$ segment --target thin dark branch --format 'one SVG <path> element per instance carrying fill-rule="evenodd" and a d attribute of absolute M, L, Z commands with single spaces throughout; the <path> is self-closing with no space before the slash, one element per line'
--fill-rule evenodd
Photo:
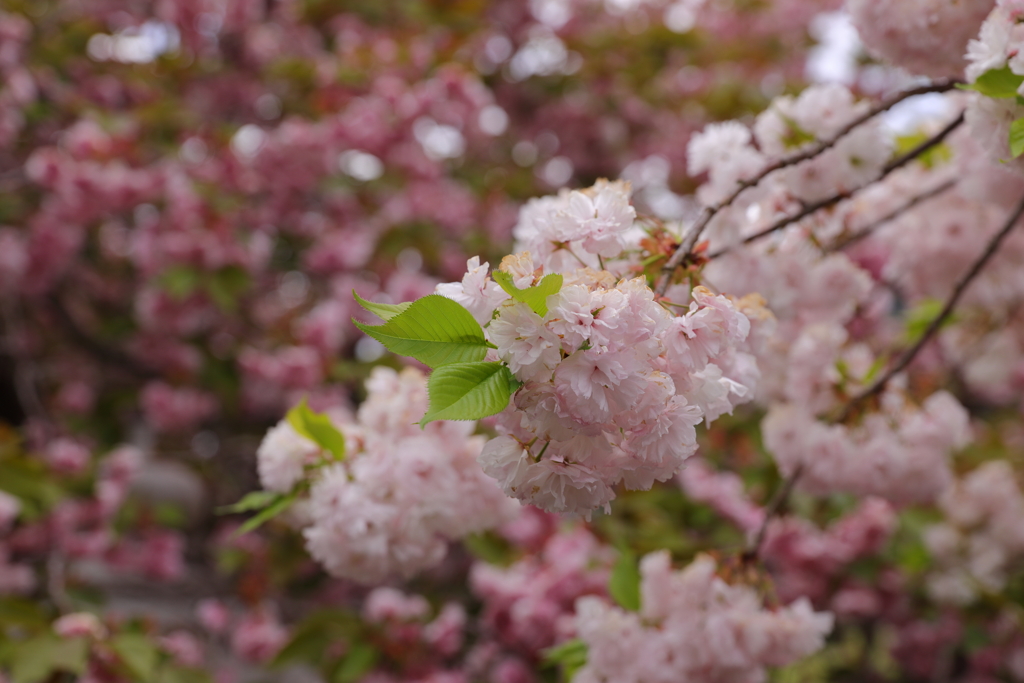
<path fill-rule="evenodd" d="M 769 523 L 781 510 L 786 503 L 797 482 L 803 473 L 804 467 L 801 462 L 794 470 L 778 487 L 765 509 L 765 516 L 743 555 L 744 561 L 752 561 L 758 557 L 766 535 Z"/>
<path fill-rule="evenodd" d="M 865 238 L 877 229 L 908 212 L 920 204 L 945 192 L 957 184 L 957 179 L 951 179 L 922 194 L 916 196 L 907 202 L 845 239 L 839 241 L 824 250 L 828 253 L 839 251 Z"/>
<path fill-rule="evenodd" d="M 959 281 L 940 312 L 931 322 L 914 345 L 902 353 L 893 365 L 870 386 L 850 400 L 836 418 L 836 422 L 843 422 L 848 419 L 857 405 L 881 392 L 893 377 L 904 370 L 935 335 L 949 316 L 968 287 L 996 253 L 1001 244 L 1017 224 L 1024 212 L 1024 198 L 997 234 L 989 242 L 984 251 Z"/>
<path fill-rule="evenodd" d="M 901 92 L 881 102 L 861 116 L 851 121 L 833 136 L 814 145 L 802 152 L 776 161 L 763 168 L 755 177 L 741 182 L 730 195 L 720 202 L 704 208 L 680 245 L 662 269 L 663 281 L 658 292 L 663 295 L 667 289 L 671 275 L 687 256 L 691 255 L 702 234 L 715 215 L 730 205 L 747 189 L 756 186 L 774 172 L 816 157 L 831 148 L 841 139 L 863 124 L 907 99 L 923 94 L 947 92 L 963 82 L 954 78 L 924 85 Z"/>
<path fill-rule="evenodd" d="M 851 197 L 857 192 L 886 178 L 889 174 L 913 161 L 934 147 L 942 143 L 944 139 L 963 123 L 965 114 L 961 113 L 957 118 L 952 121 L 938 133 L 888 164 L 883 170 L 880 176 L 866 186 L 839 193 L 825 199 L 807 205 L 796 214 L 781 219 L 767 228 L 743 239 L 739 244 L 748 244 L 787 227 L 819 211 L 833 206 Z M 709 260 L 720 256 L 732 249 L 734 245 L 719 250 L 708 255 Z"/>

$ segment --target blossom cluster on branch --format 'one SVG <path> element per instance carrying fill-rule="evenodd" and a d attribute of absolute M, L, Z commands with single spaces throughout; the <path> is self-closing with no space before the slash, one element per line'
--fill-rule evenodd
<path fill-rule="evenodd" d="M 1024 498 L 1020 457 L 1024 387 L 1024 4 L 1019 0 L 501 0 L 483 3 L 210 0 L 10 2 L 0 12 L 0 683 L 246 683 L 269 680 L 351 683 L 554 683 L 898 680 L 985 683 L 1024 681 Z"/>

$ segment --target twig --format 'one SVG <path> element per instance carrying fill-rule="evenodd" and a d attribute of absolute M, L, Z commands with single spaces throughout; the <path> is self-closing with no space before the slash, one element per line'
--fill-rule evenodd
<path fill-rule="evenodd" d="M 838 241 L 826 249 L 826 253 L 839 251 L 867 237 L 878 228 L 899 217 L 922 203 L 947 191 L 957 184 L 957 179 L 951 179 L 924 193 L 916 196 L 888 214 L 878 219 L 861 230 L 843 240 Z"/>
<path fill-rule="evenodd" d="M 67 309 L 58 295 L 53 295 L 50 300 L 50 307 L 58 322 L 64 329 L 73 342 L 102 362 L 114 367 L 118 367 L 141 379 L 155 379 L 160 377 L 160 373 L 142 363 L 120 349 L 106 345 L 91 336 L 81 328 Z"/>
<path fill-rule="evenodd" d="M 66 561 L 61 552 L 56 550 L 48 555 L 46 564 L 47 586 L 47 591 L 54 604 L 62 613 L 73 612 L 73 605 L 66 591 Z"/>
<path fill-rule="evenodd" d="M 690 255 L 710 221 L 722 210 L 730 205 L 747 189 L 756 186 L 774 172 L 816 157 L 829 149 L 856 128 L 907 99 L 923 94 L 947 92 L 963 81 L 951 79 L 924 85 L 904 91 L 880 103 L 861 116 L 850 122 L 832 137 L 822 141 L 802 152 L 776 161 L 765 167 L 753 178 L 740 182 L 735 190 L 722 201 L 702 209 L 701 213 L 678 248 L 662 268 L 663 279 L 659 292 L 663 296 L 668 287 L 671 275 L 680 264 Z"/>
<path fill-rule="evenodd" d="M 934 318 L 914 345 L 902 353 L 894 364 L 869 387 L 851 399 L 839 414 L 835 421 L 843 422 L 850 417 L 854 408 L 865 400 L 881 392 L 892 378 L 906 368 L 927 343 L 931 340 L 947 319 L 966 290 L 971 283 L 995 254 L 1001 244 L 1014 228 L 1024 212 L 1024 198 L 997 234 L 990 240 L 984 251 L 958 283 L 938 315 Z"/>
<path fill-rule="evenodd" d="M 964 122 L 964 114 L 962 113 L 952 121 L 937 134 L 891 162 L 885 167 L 879 177 L 870 183 L 854 190 L 845 191 L 806 206 L 797 214 L 781 219 L 769 227 L 745 238 L 738 244 L 748 244 L 780 230 L 817 212 L 835 205 L 851 197 L 857 192 L 884 179 L 893 172 L 906 165 L 940 143 Z M 731 250 L 736 245 L 731 245 L 718 250 L 706 256 L 709 260 L 720 256 Z"/>
<path fill-rule="evenodd" d="M 833 423 L 843 423 L 859 403 L 880 392 L 893 377 L 907 367 L 921 350 L 935 334 L 951 313 L 956 304 L 972 281 L 982 270 L 1024 214 L 1024 198 L 1003 227 L 990 241 L 985 250 L 958 283 L 940 313 L 929 325 L 921 337 L 913 346 L 903 353 L 897 361 L 888 371 L 866 390 L 849 400 Z M 779 487 L 765 509 L 765 517 L 743 555 L 743 560 L 752 561 L 758 557 L 771 519 L 781 510 L 804 471 L 804 466 L 802 462 Z M 931 191 L 927 196 L 933 196 L 953 185 L 952 181 Z M 920 195 L 911 204 L 925 200 L 927 195 Z"/>
<path fill-rule="evenodd" d="M 766 535 L 769 522 L 779 513 L 787 501 L 792 491 L 803 472 L 804 466 L 801 462 L 794 470 L 781 484 L 776 490 L 768 504 L 766 505 L 764 518 L 743 554 L 742 559 L 747 562 L 755 560 L 759 554 Z"/>

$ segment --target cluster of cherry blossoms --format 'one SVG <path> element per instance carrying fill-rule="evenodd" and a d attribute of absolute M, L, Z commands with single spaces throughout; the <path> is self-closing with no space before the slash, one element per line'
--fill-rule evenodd
<path fill-rule="evenodd" d="M 633 255 L 624 253 L 629 239 L 636 243 L 643 231 L 636 227 L 627 184 L 601 181 L 593 187 L 532 201 L 523 210 L 515 233 L 525 251 L 506 257 L 492 277 L 476 258 L 471 260 L 462 282 L 438 285 L 437 292 L 461 304 L 483 331 L 477 342 L 493 345 L 500 364 L 465 365 L 466 372 L 482 370 L 488 382 L 505 365 L 511 384 L 499 390 L 489 413 L 500 412 L 497 424 L 500 436 L 487 442 L 479 459 L 484 470 L 510 496 L 552 512 L 586 514 L 611 502 L 616 484 L 642 490 L 671 477 L 696 450 L 696 424 L 712 421 L 752 398 L 758 375 L 754 358 L 743 350 L 751 327 L 746 309 L 757 309 L 756 300 L 738 302 L 696 286 L 687 305 L 657 300 L 644 277 L 629 277 Z M 432 333 L 411 326 L 427 324 L 414 303 L 407 311 L 384 307 L 387 323 L 364 329 L 384 344 L 430 364 L 438 360 L 418 355 L 409 342 L 426 343 Z M 459 397 L 442 396 L 446 379 L 461 365 L 437 369 L 431 380 L 431 410 L 428 417 L 481 417 L 454 412 L 475 388 L 458 386 Z M 431 342 L 457 343 L 456 337 L 440 337 Z M 513 394 L 507 406 L 501 399 Z"/>
<path fill-rule="evenodd" d="M 969 604 L 981 595 L 996 593 L 1005 588 L 1011 569 L 1024 555 L 1024 527 L 1020 524 L 1024 515 L 1024 496 L 1016 482 L 1013 470 L 1006 461 L 994 460 L 983 464 L 947 490 L 939 503 L 946 520 L 925 530 L 923 538 L 938 565 L 929 577 L 928 589 L 934 599 L 942 603 Z"/>
<path fill-rule="evenodd" d="M 538 683 L 558 678 L 564 683 L 805 680 L 1024 681 L 1024 549 L 1020 411 L 1024 404 L 1024 72 L 1022 0 L 498 0 L 486 3 L 267 3 L 260 0 L 37 3 L 11 0 L 0 18 L 0 419 L 22 425 L 0 431 L 0 683 L 174 681 L 237 683 L 258 677 L 370 683 Z M 807 56 L 849 47 L 848 73 L 831 82 Z"/>
<path fill-rule="evenodd" d="M 968 44 L 965 77 L 979 93 L 972 97 L 966 116 L 973 135 L 991 156 L 1004 161 L 1016 160 L 1022 153 L 1020 138 L 1024 109 L 1016 99 L 1024 89 L 1024 63 L 1019 56 L 1024 40 L 1020 30 L 1020 21 L 1024 13 L 1024 6 L 1016 0 L 1000 0 L 982 24 L 979 35 Z M 1020 167 L 1020 162 L 1014 162 L 1013 166 Z"/>
<path fill-rule="evenodd" d="M 815 612 L 805 597 L 776 611 L 764 608 L 753 586 L 730 585 L 716 575 L 716 562 L 702 555 L 683 571 L 672 571 L 667 551 L 646 556 L 641 562 L 641 609 L 633 614 L 592 596 L 578 600 L 576 626 L 580 639 L 588 645 L 588 662 L 573 679 L 581 683 L 698 681 L 702 683 L 749 682 L 765 681 L 765 667 L 787 664 L 819 650 L 834 621 L 830 614 Z"/>
<path fill-rule="evenodd" d="M 772 408 L 762 423 L 765 444 L 786 476 L 801 470 L 801 487 L 820 495 L 842 491 L 862 496 L 877 495 L 898 503 L 934 501 L 952 482 L 948 461 L 951 453 L 965 446 L 971 440 L 967 412 L 950 394 L 943 392 L 934 393 L 919 407 L 909 406 L 896 391 L 882 396 L 883 410 L 867 414 L 860 425 L 853 427 L 819 421 L 814 415 L 797 405 L 784 404 Z"/>
<path fill-rule="evenodd" d="M 307 550 L 332 574 L 372 584 L 387 576 L 407 577 L 439 564 L 446 555 L 448 542 L 496 526 L 510 514 L 506 500 L 475 463 L 485 439 L 474 435 L 475 423 L 438 421 L 422 430 L 415 424 L 428 408 L 424 375 L 410 367 L 399 373 L 387 368 L 376 368 L 366 384 L 367 397 L 354 416 L 341 416 L 336 424 L 345 441 L 340 461 L 308 435 L 304 436 L 287 420 L 269 430 L 257 453 L 260 477 L 266 491 L 289 493 L 301 482 L 309 491 L 294 510 L 295 523 L 303 528 Z"/>

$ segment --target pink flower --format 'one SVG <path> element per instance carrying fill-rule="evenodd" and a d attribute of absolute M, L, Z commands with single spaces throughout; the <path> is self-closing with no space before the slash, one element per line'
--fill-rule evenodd
<path fill-rule="evenodd" d="M 246 613 L 237 623 L 231 636 L 231 646 L 234 653 L 243 659 L 256 663 L 264 663 L 272 659 L 286 642 L 288 638 L 288 632 L 277 620 L 265 610 L 256 610 Z"/>
<path fill-rule="evenodd" d="M 193 428 L 216 413 L 218 409 L 216 399 L 209 393 L 188 387 L 176 388 L 162 382 L 151 382 L 145 386 L 141 393 L 140 400 L 147 421 L 159 431 L 170 432 L 187 430 Z"/>
<path fill-rule="evenodd" d="M 79 612 L 65 615 L 56 620 L 53 625 L 54 633 L 63 638 L 87 637 L 97 639 L 106 637 L 107 630 L 96 615 L 89 613 Z"/>
<path fill-rule="evenodd" d="M 45 459 L 55 471 L 65 474 L 78 474 L 84 471 L 89 464 L 91 455 L 89 450 L 83 445 L 73 440 L 66 438 L 58 438 L 48 444 L 44 452 Z"/>
<path fill-rule="evenodd" d="M 230 613 L 224 604 L 218 600 L 212 598 L 201 600 L 196 606 L 196 614 L 199 621 L 206 629 L 212 633 L 218 634 L 223 632 L 227 628 L 230 618 Z"/>

